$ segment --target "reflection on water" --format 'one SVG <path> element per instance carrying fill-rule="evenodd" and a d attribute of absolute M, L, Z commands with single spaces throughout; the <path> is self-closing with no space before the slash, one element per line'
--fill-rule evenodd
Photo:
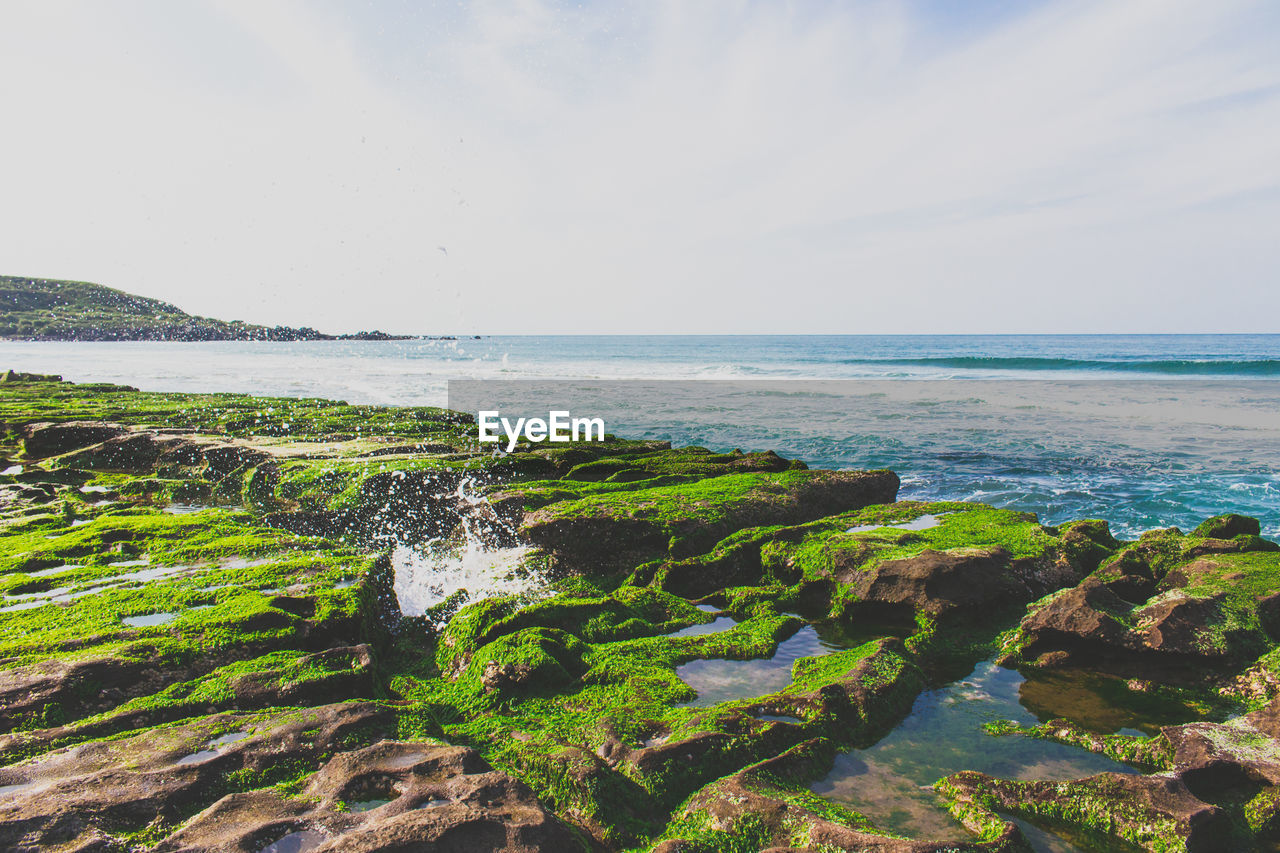
<path fill-rule="evenodd" d="M 121 621 L 132 627 L 145 627 L 156 626 L 168 623 L 178 616 L 177 611 L 172 611 L 125 617 Z"/>
<path fill-rule="evenodd" d="M 1063 717 L 1093 732 L 1144 735 L 1156 735 L 1162 726 L 1178 724 L 1204 718 L 1203 711 L 1177 700 L 1131 691 L 1121 679 L 1081 670 L 1031 671 L 1019 689 L 1020 703 L 1041 721 Z"/>
<path fill-rule="evenodd" d="M 368 800 L 356 801 L 347 803 L 347 809 L 351 812 L 363 812 L 372 810 L 388 804 L 393 800 L 377 798 Z"/>
<path fill-rule="evenodd" d="M 1039 720 L 1019 703 L 1019 691 L 1025 680 L 1020 673 L 984 661 L 967 678 L 919 695 L 908 717 L 892 732 L 869 749 L 853 750 L 838 756 L 830 774 L 812 787 L 815 792 L 862 812 L 881 828 L 912 837 L 944 841 L 972 840 L 962 827 L 951 818 L 930 786 L 940 778 L 962 770 L 976 770 L 1000 777 L 1027 780 L 1074 779 L 1105 771 L 1136 772 L 1110 759 L 1075 747 L 1019 736 L 994 737 L 985 733 L 980 726 L 990 721 L 1009 720 L 1030 726 Z M 1037 846 L 1033 839 L 1033 847 L 1042 853 L 1056 851 L 1052 846 Z"/>
<path fill-rule="evenodd" d="M 323 844 L 328 840 L 328 836 L 320 831 L 310 829 L 291 833 L 261 849 L 260 853 L 305 853 Z"/>
<path fill-rule="evenodd" d="M 212 507 L 208 505 L 195 504 L 175 502 L 171 502 L 161 507 L 162 511 L 166 513 L 183 515 L 197 513 Z"/>
<path fill-rule="evenodd" d="M 764 714 L 755 714 L 756 719 L 767 722 L 778 722 L 792 724 L 799 724 L 803 722 L 800 718 L 789 715 Z"/>
<path fill-rule="evenodd" d="M 1063 838 L 1045 831 L 1022 819 L 1008 815 L 1002 815 L 1005 819 L 1010 820 L 1017 825 L 1036 853 L 1086 853 L 1086 852 Z"/>
<path fill-rule="evenodd" d="M 738 624 L 736 620 L 728 616 L 719 616 L 711 622 L 694 624 L 667 635 L 674 638 L 697 636 L 729 630 Z"/>
<path fill-rule="evenodd" d="M 764 696 L 781 690 L 790 683 L 793 663 L 799 658 L 823 655 L 857 645 L 835 626 L 810 624 L 803 627 L 789 638 L 779 643 L 773 656 L 767 659 L 742 660 L 710 659 L 695 660 L 677 667 L 675 674 L 698 693 L 696 699 L 680 707 L 706 707 L 720 702 Z"/>
<path fill-rule="evenodd" d="M 919 531 L 933 528 L 941 523 L 942 515 L 926 514 L 909 521 L 894 523 L 860 525 L 846 529 L 846 533 L 857 533 L 890 528 L 911 531 Z"/>
<path fill-rule="evenodd" d="M 245 731 L 237 731 L 222 735 L 211 740 L 208 745 L 212 748 L 215 748 L 234 743 L 249 737 L 249 732 Z"/>

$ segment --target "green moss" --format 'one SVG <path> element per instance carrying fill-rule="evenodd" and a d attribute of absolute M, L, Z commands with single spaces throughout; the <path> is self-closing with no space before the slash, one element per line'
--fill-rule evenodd
<path fill-rule="evenodd" d="M 610 594 L 586 596 L 573 592 L 530 602 L 508 597 L 490 598 L 464 608 L 450 620 L 437 647 L 436 660 L 441 670 L 451 671 L 468 660 L 478 647 L 504 634 L 535 626 L 571 631 L 588 642 L 598 643 L 669 632 L 685 625 L 711 620 L 708 616 L 682 599 L 660 590 L 625 586 Z"/>
<path fill-rule="evenodd" d="M 957 549 L 1004 548 L 1013 559 L 1039 557 L 1056 548 L 1060 541 L 1029 514 L 971 504 L 941 503 L 893 504 L 893 514 L 887 517 L 883 510 L 875 508 L 824 520 L 816 524 L 795 547 L 773 557 L 774 561 L 785 560 L 801 570 L 806 578 L 830 577 L 838 569 L 857 569 L 867 571 L 880 562 L 912 556 L 925 550 L 948 551 Z M 910 521 L 925 515 L 937 515 L 941 518 L 936 526 L 918 531 L 904 530 L 887 525 L 897 522 Z M 850 533 L 846 528 L 867 526 L 873 524 L 886 525 L 875 529 Z"/>
<path fill-rule="evenodd" d="M 793 664 L 792 682 L 787 692 L 810 692 L 837 681 L 877 650 L 877 643 L 870 642 L 853 649 L 835 652 L 818 657 L 802 658 Z M 900 659 L 894 660 L 884 659 L 877 661 L 883 672 L 878 669 L 866 678 L 888 680 L 896 676 L 902 663 Z"/>
<path fill-rule="evenodd" d="M 948 801 L 958 818 L 984 828 L 981 835 L 990 841 L 994 836 L 998 811 L 1007 811 L 1036 823 L 1067 827 L 1107 849 L 1145 851 L 1153 853 L 1183 853 L 1188 848 L 1176 820 L 1128 798 L 1113 777 L 1103 776 L 1072 782 L 1026 782 L 985 778 L 979 774 L 961 773 L 941 781 L 934 787 Z M 977 779 L 977 792 L 969 795 L 968 790 L 973 779 Z M 956 784 L 963 779 L 967 784 Z"/>
<path fill-rule="evenodd" d="M 186 428 L 241 437 L 287 436 L 297 440 L 327 441 L 373 436 L 441 440 L 472 436 L 470 416 L 433 407 L 377 407 L 311 398 L 269 398 L 230 394 L 151 393 L 108 384 L 82 385 L 60 382 L 5 383 L 0 399 L 0 422 L 12 429 L 22 425 L 45 421 L 98 420 L 129 424 Z"/>
<path fill-rule="evenodd" d="M 1015 735 L 1044 739 L 1079 747 L 1111 758 L 1116 761 L 1140 768 L 1148 772 L 1169 770 L 1173 768 L 1173 748 L 1169 741 L 1161 735 L 1151 737 L 1133 736 L 1121 734 L 1101 734 L 1088 731 L 1066 720 L 1054 720 L 1040 725 L 1024 727 L 1010 721 L 998 721 L 984 725 L 984 730 L 995 736 Z"/>

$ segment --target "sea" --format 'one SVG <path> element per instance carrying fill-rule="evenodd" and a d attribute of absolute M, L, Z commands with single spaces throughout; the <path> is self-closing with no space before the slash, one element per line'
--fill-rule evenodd
<path fill-rule="evenodd" d="M 325 398 L 384 405 L 453 405 L 465 409 L 503 398 L 533 379 L 546 406 L 574 404 L 574 414 L 605 414 L 609 432 L 627 437 L 667 440 L 719 450 L 772 450 L 820 468 L 893 468 L 902 478 L 901 498 L 978 501 L 1035 513 L 1048 525 L 1079 518 L 1104 518 L 1124 538 L 1158 527 L 1192 528 L 1207 516 L 1231 511 L 1257 516 L 1267 536 L 1280 537 L 1280 334 L 1270 335 L 746 336 L 493 336 L 381 341 L 154 343 L 0 342 L 0 369 L 59 374 L 68 380 L 122 383 L 150 391 L 219 392 Z"/>

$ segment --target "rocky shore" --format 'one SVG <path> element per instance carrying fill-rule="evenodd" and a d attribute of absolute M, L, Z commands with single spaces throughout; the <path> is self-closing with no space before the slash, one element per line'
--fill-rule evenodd
<path fill-rule="evenodd" d="M 20 851 L 233 851 L 576 850 L 1031 851 L 1018 819 L 1068 837 L 1082 850 L 1235 851 L 1275 849 L 1280 832 L 1280 548 L 1260 536 L 1256 519 L 1218 515 L 1188 533 L 1169 528 L 1121 542 L 1097 519 L 1046 527 L 1030 515 L 974 503 L 897 501 L 898 476 L 890 471 L 817 471 L 769 452 L 723 453 L 637 441 L 523 447 L 504 457 L 479 448 L 469 416 L 439 409 L 354 406 L 335 401 L 153 393 L 9 372 L 0 390 L 0 849 Z M 908 716 L 920 693 L 992 659 L 1025 672 L 1086 675 L 1121 703 L 1175 702 L 1185 717 L 1148 733 L 1091 729 L 1073 707 L 1046 708 L 1039 725 L 990 725 L 990 743 L 1048 741 L 1110 757 L 1126 770 L 1078 778 L 1005 778 L 966 769 L 936 781 L 937 798 L 970 833 L 967 842 L 905 836 L 811 790 L 841 752 L 871 746 Z M 460 545 L 465 534 L 493 548 L 527 547 L 521 566 L 539 581 L 522 594 L 486 598 L 457 591 L 416 615 L 401 612 L 391 549 L 429 540 Z M 746 687 L 698 679 L 707 666 L 746 673 Z"/>

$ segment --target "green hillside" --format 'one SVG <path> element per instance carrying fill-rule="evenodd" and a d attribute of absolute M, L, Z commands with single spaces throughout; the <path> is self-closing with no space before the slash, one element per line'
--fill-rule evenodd
<path fill-rule="evenodd" d="M 8 276 L 0 276 L 0 339 L 41 340 L 115 341 L 322 340 L 338 338 L 383 339 L 391 337 L 378 332 L 339 336 L 327 335 L 311 328 L 271 327 L 190 315 L 171 304 L 93 283 Z"/>

